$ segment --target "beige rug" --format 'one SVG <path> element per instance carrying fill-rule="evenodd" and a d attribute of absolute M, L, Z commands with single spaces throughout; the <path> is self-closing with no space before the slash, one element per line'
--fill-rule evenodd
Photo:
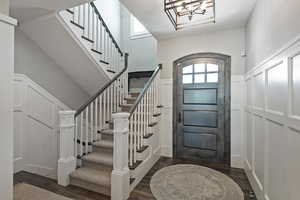
<path fill-rule="evenodd" d="M 217 171 L 208 168 L 195 165 L 174 165 L 169 167 L 164 168 L 155 173 L 151 180 L 150 185 L 151 190 L 153 194 L 157 200 L 244 200 L 244 196 L 242 191 L 238 185 L 231 179 L 227 176 Z"/>
<path fill-rule="evenodd" d="M 14 186 L 14 200 L 70 200 L 72 199 L 56 194 L 51 192 L 25 183 L 21 183 Z"/>

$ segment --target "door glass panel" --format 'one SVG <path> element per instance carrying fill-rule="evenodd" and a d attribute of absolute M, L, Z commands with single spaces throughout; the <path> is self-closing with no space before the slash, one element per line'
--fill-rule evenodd
<path fill-rule="evenodd" d="M 207 72 L 217 72 L 218 70 L 218 65 L 214 64 L 207 64 Z"/>
<path fill-rule="evenodd" d="M 199 64 L 195 64 L 194 67 L 194 71 L 197 73 L 201 72 L 205 72 L 205 64 L 203 63 Z"/>
<path fill-rule="evenodd" d="M 194 77 L 194 83 L 205 83 L 205 74 L 195 74 Z"/>
<path fill-rule="evenodd" d="M 218 73 L 207 73 L 207 82 L 210 83 L 214 83 L 218 82 Z"/>
<path fill-rule="evenodd" d="M 187 66 L 183 68 L 183 74 L 192 73 L 193 73 L 193 66 L 191 65 L 189 66 Z"/>
<path fill-rule="evenodd" d="M 182 82 L 183 80 L 183 84 L 189 84 L 193 83 L 193 75 L 183 75 Z"/>

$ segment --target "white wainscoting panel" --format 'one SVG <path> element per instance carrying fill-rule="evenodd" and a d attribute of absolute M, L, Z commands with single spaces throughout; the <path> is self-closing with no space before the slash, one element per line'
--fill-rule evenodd
<path fill-rule="evenodd" d="M 232 104 L 231 107 L 231 154 L 232 166 L 242 168 L 244 167 L 243 159 L 244 155 L 243 142 L 244 141 L 243 134 L 244 127 L 243 126 L 243 117 L 244 113 L 243 108 L 244 97 L 243 93 L 244 85 L 244 76 L 232 76 L 231 89 Z M 161 119 L 163 123 L 161 123 L 161 139 L 160 137 L 161 145 L 161 156 L 173 157 L 173 98 L 172 94 L 173 88 L 173 79 L 161 79 L 161 97 L 163 108 L 163 114 Z"/>
<path fill-rule="evenodd" d="M 69 110 L 69 108 L 48 92 L 26 76 L 21 74 L 16 74 L 15 77 L 14 124 L 14 173 L 23 170 L 52 178 L 56 178 L 57 172 L 59 129 L 59 121 L 58 114 L 59 110 Z"/>
<path fill-rule="evenodd" d="M 245 147 L 246 151 L 245 164 L 246 172 L 259 200 L 300 200 L 300 155 L 300 89 L 300 38 L 288 44 L 274 55 L 257 66 L 245 75 L 246 82 L 245 86 L 246 94 L 245 116 L 244 120 L 245 126 Z"/>

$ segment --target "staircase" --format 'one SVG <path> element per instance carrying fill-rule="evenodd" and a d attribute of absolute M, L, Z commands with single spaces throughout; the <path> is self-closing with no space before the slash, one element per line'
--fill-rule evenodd
<path fill-rule="evenodd" d="M 71 8 L 64 12 L 64 21 L 70 23 L 69 25 L 84 30 L 78 36 L 92 46 L 87 48 L 90 54 L 93 54 L 98 63 L 104 65 L 103 69 L 112 74 L 111 79 L 102 87 L 83 105 L 77 111 L 60 111 L 60 154 L 58 164 L 58 183 L 64 186 L 73 185 L 106 195 L 111 197 L 112 200 L 124 200 L 128 198 L 130 193 L 160 157 L 159 132 L 159 127 L 161 112 L 159 89 L 160 72 L 162 68 L 162 64 L 158 66 L 151 76 L 141 92 L 129 92 L 128 85 L 128 54 L 123 54 L 93 3 L 88 3 L 75 8 Z"/>

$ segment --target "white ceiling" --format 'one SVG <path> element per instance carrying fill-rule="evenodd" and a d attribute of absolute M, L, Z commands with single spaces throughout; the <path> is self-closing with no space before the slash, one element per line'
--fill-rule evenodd
<path fill-rule="evenodd" d="M 74 7 L 74 6 L 88 2 L 93 0 L 10 0 L 10 15 L 18 20 L 19 23 L 32 20 L 34 19 L 53 12 L 56 10 L 62 10 L 68 8 Z"/>
<path fill-rule="evenodd" d="M 252 10 L 255 5 L 256 0 L 215 0 L 216 10 L 216 24 L 210 24 L 202 25 L 195 27 L 178 31 L 175 31 L 173 26 L 164 11 L 164 0 L 120 0 L 124 6 L 134 14 L 146 27 L 157 39 L 163 39 L 199 32 L 212 31 L 230 28 L 239 27 L 245 25 L 250 14 Z"/>

